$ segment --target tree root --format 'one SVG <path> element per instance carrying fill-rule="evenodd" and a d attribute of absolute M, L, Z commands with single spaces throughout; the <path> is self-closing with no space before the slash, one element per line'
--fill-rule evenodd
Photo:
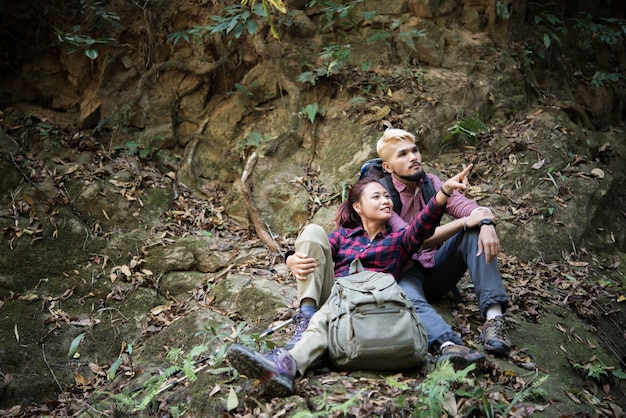
<path fill-rule="evenodd" d="M 241 187 L 244 203 L 258 236 L 269 249 L 274 252 L 280 252 L 277 244 L 274 240 L 261 217 L 259 211 L 254 205 L 250 191 L 249 182 L 252 172 L 256 165 L 258 158 L 256 153 L 253 153 L 247 160 L 241 179 Z"/>

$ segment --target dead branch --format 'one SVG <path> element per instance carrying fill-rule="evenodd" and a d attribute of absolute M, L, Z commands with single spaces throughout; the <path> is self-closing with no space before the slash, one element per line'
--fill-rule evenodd
<path fill-rule="evenodd" d="M 266 227 L 261 217 L 259 212 L 253 203 L 249 185 L 249 181 L 252 173 L 256 165 L 258 158 L 256 153 L 253 153 L 248 159 L 244 168 L 241 180 L 241 188 L 245 206 L 254 226 L 256 232 L 259 237 L 270 250 L 274 252 L 279 252 L 279 248 Z"/>

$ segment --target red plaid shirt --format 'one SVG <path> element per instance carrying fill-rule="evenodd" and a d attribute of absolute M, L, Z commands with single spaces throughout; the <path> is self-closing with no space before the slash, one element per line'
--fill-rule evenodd
<path fill-rule="evenodd" d="M 413 222 L 404 229 L 394 232 L 389 225 L 386 231 L 377 235 L 371 240 L 362 226 L 353 229 L 340 227 L 328 235 L 333 256 L 335 277 L 347 276 L 349 272 L 349 267 L 353 260 L 359 259 L 364 269 L 373 271 L 389 273 L 397 277 L 413 253 L 420 248 L 424 240 L 432 236 L 436 223 L 443 214 L 445 206 L 439 206 L 433 198 L 419 213 Z"/>

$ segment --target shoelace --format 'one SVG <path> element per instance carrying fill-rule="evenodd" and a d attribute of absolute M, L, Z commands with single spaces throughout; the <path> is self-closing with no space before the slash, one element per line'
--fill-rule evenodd
<path fill-rule="evenodd" d="M 492 328 L 492 331 L 496 337 L 504 339 L 506 332 L 506 325 L 504 321 L 498 320 L 494 320 L 494 324 Z"/>
<path fill-rule="evenodd" d="M 291 362 L 289 361 L 285 362 L 285 357 L 289 355 L 284 348 L 275 347 L 272 351 L 266 354 L 266 357 L 272 360 L 279 373 L 286 373 L 291 374 L 295 373 L 291 370 Z"/>
<path fill-rule="evenodd" d="M 304 332 L 308 326 L 308 322 L 307 319 L 304 314 L 299 313 L 297 314 L 296 314 L 294 318 L 294 322 L 296 323 L 296 334 Z"/>

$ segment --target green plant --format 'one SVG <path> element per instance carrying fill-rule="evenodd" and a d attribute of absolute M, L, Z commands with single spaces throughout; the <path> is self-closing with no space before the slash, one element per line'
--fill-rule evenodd
<path fill-rule="evenodd" d="M 70 31 L 64 31 L 55 27 L 54 30 L 60 43 L 68 45 L 68 53 L 71 54 L 78 51 L 82 51 L 89 59 L 94 60 L 99 56 L 98 45 L 105 45 L 112 46 L 117 44 L 117 37 L 122 29 L 119 16 L 113 12 L 107 11 L 101 2 L 95 1 L 81 0 L 80 3 L 81 24 L 74 25 Z"/>
<path fill-rule="evenodd" d="M 51 135 L 57 135 L 61 132 L 60 131 L 52 126 L 44 122 L 41 122 L 36 125 L 38 129 L 41 136 L 44 137 L 48 137 Z"/>
<path fill-rule="evenodd" d="M 60 43 L 68 45 L 68 53 L 71 54 L 78 51 L 83 51 L 84 55 L 88 57 L 89 59 L 94 60 L 100 55 L 96 45 L 109 45 L 115 43 L 115 38 L 103 38 L 95 39 L 88 35 L 82 35 L 78 33 L 81 29 L 81 25 L 75 25 L 72 30 L 72 32 L 64 32 L 56 28 L 55 27 L 55 32 Z"/>
<path fill-rule="evenodd" d="M 200 39 L 206 34 L 211 36 L 220 32 L 229 39 L 229 45 L 233 37 L 238 40 L 245 32 L 252 36 L 258 31 L 259 27 L 257 20 L 267 18 L 267 12 L 262 4 L 256 4 L 249 7 L 243 4 L 238 4 L 224 7 L 224 15 L 211 15 L 212 24 L 197 26 L 186 30 L 170 34 L 167 38 L 167 42 L 171 42 L 175 46 L 181 39 L 189 42 Z"/>
<path fill-rule="evenodd" d="M 533 55 L 534 53 L 532 49 L 523 49 L 522 58 L 522 65 L 526 68 L 532 66 L 534 63 Z"/>
<path fill-rule="evenodd" d="M 234 86 L 235 90 L 227 92 L 227 96 L 231 96 L 235 94 L 238 94 L 243 97 L 250 97 L 254 94 L 253 93 L 250 88 L 245 87 L 239 83 L 234 83 Z M 256 81 L 252 83 L 251 83 L 249 87 L 256 87 L 254 86 L 261 84 L 257 81 Z"/>
<path fill-rule="evenodd" d="M 518 403 L 527 400 L 534 401 L 543 399 L 547 394 L 546 390 L 540 386 L 549 378 L 549 375 L 545 375 L 540 377 L 535 376 L 531 381 L 520 390 L 516 392 L 514 398 L 500 416 L 509 416 L 509 414 Z"/>
<path fill-rule="evenodd" d="M 232 38 L 238 39 L 245 33 L 252 35 L 258 32 L 260 26 L 259 22 L 267 20 L 270 26 L 271 32 L 275 39 L 279 39 L 271 11 L 276 10 L 282 13 L 286 13 L 286 8 L 281 0 L 263 0 L 258 4 L 253 0 L 242 0 L 241 4 L 237 4 L 225 7 L 223 10 L 223 15 L 215 15 L 211 16 L 212 23 L 207 25 L 201 25 L 182 31 L 172 33 L 167 37 L 166 41 L 175 45 L 182 40 L 188 42 L 200 40 L 206 33 L 210 36 L 220 33 L 227 37 L 230 45 Z"/>
<path fill-rule="evenodd" d="M 319 4 L 320 5 L 325 6 L 322 10 L 326 23 L 321 30 L 323 31 L 335 25 L 339 21 L 350 21 L 350 13 L 356 5 L 363 2 L 365 0 L 354 0 L 347 2 L 342 2 L 338 4 L 329 0 L 312 0 L 306 5 L 309 7 L 313 7 Z"/>
<path fill-rule="evenodd" d="M 441 141 L 444 143 L 458 136 L 465 136 L 472 145 L 475 145 L 478 141 L 478 135 L 481 133 L 485 134 L 489 132 L 489 130 L 485 124 L 478 118 L 467 118 L 456 122 L 454 125 L 447 129 L 448 132 Z"/>
<path fill-rule="evenodd" d="M 325 74 L 330 75 L 339 73 L 344 67 L 347 60 L 351 54 L 351 44 L 346 44 L 344 45 L 332 45 L 322 48 L 322 52 L 320 53 L 320 57 L 326 62 L 328 63 L 326 67 Z"/>
<path fill-rule="evenodd" d="M 243 5 L 237 5 L 229 6 L 224 9 L 225 16 L 212 16 L 211 18 L 215 23 L 211 28 L 210 34 L 221 33 L 234 36 L 236 38 L 240 38 L 244 31 L 251 35 L 255 34 L 259 27 L 258 23 L 253 18 L 253 16 L 267 18 L 267 13 L 260 3 L 249 8 Z"/>
<path fill-rule="evenodd" d="M 365 40 L 369 43 L 378 42 L 383 42 L 385 46 L 390 46 L 392 40 L 394 40 L 394 34 L 397 30 L 398 32 L 396 36 L 398 41 L 402 42 L 407 45 L 412 51 L 416 51 L 415 42 L 419 38 L 427 36 L 424 30 L 399 31 L 402 22 L 398 19 L 393 19 L 388 30 L 386 29 L 378 29 L 372 30 L 370 36 Z"/>
<path fill-rule="evenodd" d="M 319 109 L 318 107 L 318 103 L 316 101 L 315 103 L 311 103 L 306 105 L 305 107 L 300 110 L 299 114 L 302 115 L 306 115 L 311 123 L 312 124 L 314 124 L 315 119 L 317 114 L 318 115 L 323 116 L 324 112 Z"/>
<path fill-rule="evenodd" d="M 410 31 L 400 32 L 398 36 L 400 40 L 406 44 L 411 49 L 415 51 L 416 49 L 415 45 L 415 41 L 418 39 L 426 36 L 426 32 L 423 30 L 412 30 Z"/>
<path fill-rule="evenodd" d="M 257 132 L 253 131 L 248 134 L 245 138 L 238 139 L 234 149 L 235 153 L 239 155 L 243 160 L 253 151 L 257 149 L 261 146 L 261 144 L 269 140 L 269 137 L 265 137 Z"/>
<path fill-rule="evenodd" d="M 511 12 L 506 2 L 498 1 L 496 3 L 496 14 L 499 18 L 503 20 L 507 20 L 510 19 L 512 13 Z"/>
<path fill-rule="evenodd" d="M 98 410 L 105 408 L 104 401 L 100 407 L 100 402 L 107 399 L 114 402 L 120 411 L 135 414 L 145 410 L 156 401 L 162 393 L 184 380 L 192 382 L 196 380 L 199 370 L 208 367 L 217 373 L 223 373 L 232 369 L 223 367 L 219 368 L 223 363 L 227 347 L 230 343 L 237 342 L 260 349 L 267 349 L 273 346 L 272 342 L 260 341 L 259 334 L 247 334 L 245 331 L 248 325 L 245 321 L 236 325 L 234 333 L 230 326 L 226 324 L 218 328 L 208 325 L 202 330 L 196 333 L 196 336 L 205 336 L 205 342 L 193 347 L 187 353 L 181 348 L 174 348 L 168 351 L 165 358 L 171 363 L 159 373 L 152 376 L 139 387 L 130 388 L 128 384 L 122 392 L 114 393 L 99 391 L 94 394 L 94 409 Z M 175 404 L 168 406 L 168 412 L 173 416 L 183 416 L 186 404 Z M 72 351 L 76 349 L 83 337 L 77 336 L 72 344 Z M 208 355 L 203 355 L 210 351 L 212 346 L 218 346 Z M 129 344 L 127 350 L 129 356 L 132 351 Z"/>
<path fill-rule="evenodd" d="M 620 73 L 609 73 L 598 71 L 596 71 L 592 77 L 590 84 L 595 87 L 601 87 L 609 83 L 617 83 L 622 77 Z"/>
<path fill-rule="evenodd" d="M 553 41 L 554 41 L 560 44 L 561 40 L 557 33 L 558 32 L 562 34 L 567 33 L 567 30 L 562 20 L 556 16 L 547 12 L 543 12 L 535 17 L 534 22 L 537 26 L 543 25 L 545 31 L 543 34 L 543 43 L 546 49 L 549 49 Z"/>
<path fill-rule="evenodd" d="M 580 16 L 573 19 L 574 24 L 573 27 L 575 29 L 585 37 L 591 40 L 598 40 L 607 45 L 616 45 L 623 41 L 623 40 L 626 35 L 626 20 L 615 18 L 599 18 L 599 22 L 594 21 L 594 17 L 590 14 L 585 12 L 580 12 Z"/>
<path fill-rule="evenodd" d="M 70 344 L 70 346 L 68 352 L 68 359 L 73 359 L 77 355 L 79 346 L 83 339 L 84 339 L 85 333 L 81 333 L 73 339 L 73 340 Z"/>
<path fill-rule="evenodd" d="M 150 377 L 140 388 L 128 390 L 114 394 L 109 394 L 111 399 L 115 401 L 120 410 L 133 414 L 143 411 L 149 407 L 157 398 L 162 392 L 164 385 L 173 377 L 178 374 L 184 374 L 185 378 L 192 382 L 197 379 L 197 375 L 195 367 L 201 354 L 208 350 L 208 345 L 199 345 L 192 348 L 191 351 L 181 358 L 182 350 L 178 348 L 167 351 L 166 359 L 173 363 L 165 369 L 162 373 Z M 175 409 L 179 410 L 178 405 Z M 106 393 L 99 395 L 106 395 Z"/>
<path fill-rule="evenodd" d="M 297 81 L 303 83 L 309 83 L 314 86 L 320 77 L 328 77 L 339 73 L 344 69 L 345 64 L 351 53 L 351 47 L 350 43 L 345 45 L 331 45 L 323 48 L 319 55 L 325 64 L 322 66 L 317 67 L 311 71 L 304 72 L 298 75 Z"/>
<path fill-rule="evenodd" d="M 282 0 L 262 0 L 263 9 L 265 10 L 270 26 L 271 33 L 275 39 L 279 39 L 279 37 L 275 27 L 274 21 L 271 13 L 271 9 L 274 9 L 284 14 L 287 12 Z M 242 0 L 242 4 L 245 5 L 250 1 L 251 5 L 251 8 L 254 8 L 256 0 Z"/>
<path fill-rule="evenodd" d="M 163 136 L 156 136 L 150 138 L 147 145 L 143 146 L 133 139 L 129 141 L 123 145 L 119 145 L 114 147 L 115 150 L 124 152 L 128 155 L 137 156 L 142 159 L 150 159 L 155 152 L 160 148 L 160 143 L 166 140 Z"/>
<path fill-rule="evenodd" d="M 610 375 L 617 379 L 626 380 L 626 373 L 613 367 L 608 366 L 595 356 L 585 363 L 573 363 L 573 368 L 580 370 L 585 378 L 591 378 L 599 382 L 605 381 Z"/>
<path fill-rule="evenodd" d="M 461 384 L 466 384 L 473 387 L 473 380 L 466 376 L 477 367 L 474 363 L 462 370 L 455 371 L 451 363 L 446 360 L 436 366 L 420 384 L 416 387 L 417 401 L 414 412 L 414 416 L 434 418 L 439 418 L 445 413 L 451 414 L 446 403 L 451 393 L 454 393 L 454 386 Z"/>
<path fill-rule="evenodd" d="M 322 399 L 318 401 L 314 412 L 307 410 L 301 411 L 293 415 L 293 418 L 310 418 L 319 417 L 338 416 L 335 414 L 339 413 L 339 416 L 350 416 L 350 410 L 357 402 L 359 400 L 362 393 L 368 390 L 368 388 L 362 388 L 356 393 L 343 403 L 330 403 L 327 398 L 327 393 L 325 392 Z"/>

